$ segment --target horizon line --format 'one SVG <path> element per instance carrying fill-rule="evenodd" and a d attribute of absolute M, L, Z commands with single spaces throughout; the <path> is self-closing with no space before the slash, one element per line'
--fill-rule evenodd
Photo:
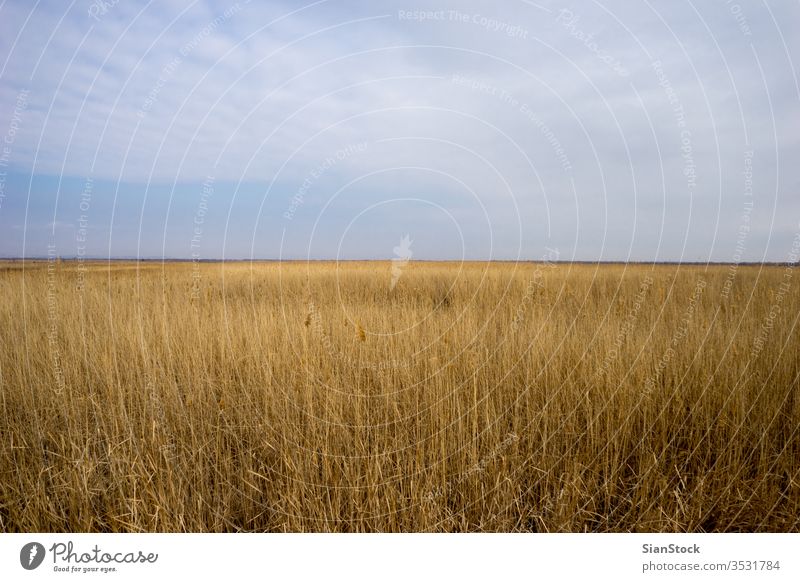
<path fill-rule="evenodd" d="M 148 262 L 177 263 L 240 263 L 245 262 L 256 263 L 275 262 L 392 262 L 394 258 L 353 258 L 347 259 L 289 258 L 280 259 L 270 258 L 244 258 L 204 259 L 169 257 L 64 257 L 34 256 L 32 257 L 0 257 L 0 261 L 21 262 L 54 262 L 58 260 L 77 263 L 88 262 Z M 663 260 L 643 260 L 601 259 L 597 260 L 581 259 L 568 260 L 532 259 L 413 259 L 408 262 L 431 263 L 545 263 L 560 264 L 667 265 L 763 266 L 800 266 L 800 262 L 780 261 L 741 261 Z"/>

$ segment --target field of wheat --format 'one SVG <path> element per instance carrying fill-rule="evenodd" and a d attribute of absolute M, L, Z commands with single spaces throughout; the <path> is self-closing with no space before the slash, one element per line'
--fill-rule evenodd
<path fill-rule="evenodd" d="M 41 261 L 0 263 L 0 530 L 5 531 L 570 531 L 800 531 L 800 352 L 798 275 L 791 266 L 582 265 L 557 263 L 166 263 Z"/>

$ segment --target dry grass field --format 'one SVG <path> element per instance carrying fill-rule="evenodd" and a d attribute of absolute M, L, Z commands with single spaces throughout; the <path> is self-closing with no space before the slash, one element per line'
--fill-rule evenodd
<path fill-rule="evenodd" d="M 800 353 L 798 275 L 792 267 L 593 265 L 534 263 L 409 263 L 393 278 L 391 262 L 303 263 L 90 263 L 42 262 L 0 263 L 0 527 L 1 531 L 724 531 L 800 531 Z"/>

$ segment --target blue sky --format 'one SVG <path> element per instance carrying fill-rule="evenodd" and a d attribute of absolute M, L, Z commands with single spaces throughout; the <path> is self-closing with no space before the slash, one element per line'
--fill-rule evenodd
<path fill-rule="evenodd" d="M 785 261 L 800 228 L 800 126 L 799 45 L 792 24 L 800 21 L 800 4 L 793 2 L 507 2 L 157 2 L 77 1 L 5 1 L 0 11 L 0 256 L 43 256 L 52 248 L 60 256 L 214 258 L 390 258 L 402 237 L 409 234 L 414 259 L 539 259 L 556 249 L 563 260 Z"/>

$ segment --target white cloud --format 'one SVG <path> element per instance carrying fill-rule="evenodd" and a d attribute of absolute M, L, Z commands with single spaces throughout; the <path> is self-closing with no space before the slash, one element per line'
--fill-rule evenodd
<path fill-rule="evenodd" d="M 492 205 L 497 224 L 514 226 L 517 217 L 491 168 L 455 147 L 430 140 L 374 146 L 379 139 L 415 136 L 448 140 L 474 150 L 499 169 L 524 213 L 540 213 L 546 195 L 550 222 L 576 256 L 587 258 L 597 247 L 585 233 L 605 232 L 615 255 L 654 253 L 653 240 L 631 250 L 632 236 L 653 236 L 652 223 L 666 223 L 670 258 L 681 251 L 685 232 L 698 234 L 697 253 L 723 260 L 736 235 L 745 134 L 755 150 L 760 213 L 781 215 L 782 234 L 774 240 L 773 256 L 786 241 L 798 210 L 788 193 L 798 185 L 798 169 L 782 152 L 796 150 L 800 120 L 796 79 L 797 44 L 785 28 L 795 6 L 770 7 L 783 29 L 784 40 L 764 7 L 746 6 L 747 31 L 724 5 L 694 7 L 576 3 L 568 20 L 547 2 L 544 10 L 523 1 L 494 6 L 479 2 L 405 3 L 325 2 L 299 10 L 294 3 L 198 2 L 188 9 L 182 4 L 118 2 L 96 21 L 88 16 L 89 2 L 79 3 L 66 15 L 60 3 L 45 3 L 32 14 L 15 47 L 10 44 L 30 11 L 28 4 L 8 3 L 2 9 L 0 100 L 11 104 L 21 87 L 30 87 L 30 106 L 14 142 L 13 164 L 17 170 L 138 182 L 201 181 L 212 172 L 218 180 L 270 182 L 281 167 L 280 184 L 293 186 L 324 158 L 345 145 L 365 141 L 375 147 L 336 169 L 352 177 L 400 164 L 426 166 L 453 174 L 477 191 L 483 204 Z M 687 122 L 680 128 L 670 102 L 651 65 L 659 59 Z M 682 131 L 688 131 L 698 184 L 688 193 Z M 397 16 L 422 9 L 443 11 L 446 17 L 422 22 Z M 716 248 L 700 238 L 719 217 L 721 233 Z M 477 89 L 452 80 L 456 74 L 485 84 Z M 10 123 L 9 108 L 0 111 L 0 131 Z M 376 199 L 394 186 L 375 184 Z M 428 179 L 420 174 L 417 187 L 424 191 Z M 531 111 L 545 128 L 531 122 Z M 565 175 L 564 155 L 572 167 Z"/>

